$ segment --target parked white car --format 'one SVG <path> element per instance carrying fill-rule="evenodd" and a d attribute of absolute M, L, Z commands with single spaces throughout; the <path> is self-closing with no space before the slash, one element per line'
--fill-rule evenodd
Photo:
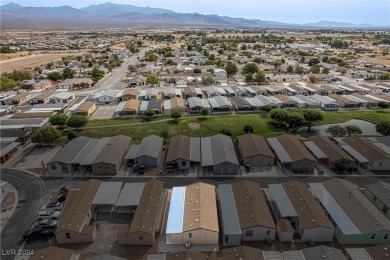
<path fill-rule="evenodd" d="M 62 208 L 62 204 L 59 202 L 52 202 L 50 203 L 49 203 L 45 205 L 41 208 L 42 211 L 47 210 L 55 210 L 60 211 Z"/>
<path fill-rule="evenodd" d="M 49 219 L 41 219 L 43 220 L 39 220 L 33 225 L 40 227 L 55 227 L 57 224 L 57 220 Z"/>
<path fill-rule="evenodd" d="M 58 219 L 60 215 L 60 211 L 52 210 L 42 210 L 44 211 L 40 211 L 38 214 L 37 220 L 46 219 Z"/>

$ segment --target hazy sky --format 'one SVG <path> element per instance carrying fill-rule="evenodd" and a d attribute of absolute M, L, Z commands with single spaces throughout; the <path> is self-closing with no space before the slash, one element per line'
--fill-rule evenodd
<path fill-rule="evenodd" d="M 55 0 L 1 0 L 2 4 L 14 2 L 24 6 L 52 6 L 69 5 L 78 8 L 100 3 L 109 2 L 142 6 L 156 7 L 168 9 L 178 12 L 190 13 L 197 12 L 203 14 L 214 14 L 246 18 L 278 21 L 292 23 L 303 23 L 316 22 L 322 20 L 345 22 L 349 22 L 357 24 L 362 23 L 367 23 L 377 25 L 390 25 L 390 0 L 265 0 L 161 0 Z"/>

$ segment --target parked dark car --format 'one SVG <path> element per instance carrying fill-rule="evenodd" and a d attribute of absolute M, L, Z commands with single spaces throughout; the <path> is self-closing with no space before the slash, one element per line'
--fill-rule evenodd
<path fill-rule="evenodd" d="M 54 228 L 35 227 L 33 229 L 26 231 L 23 235 L 24 240 L 34 240 L 48 238 L 52 237 L 54 234 L 55 228 Z"/>

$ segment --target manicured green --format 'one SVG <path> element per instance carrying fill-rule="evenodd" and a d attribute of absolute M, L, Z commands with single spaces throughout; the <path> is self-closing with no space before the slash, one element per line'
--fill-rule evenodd
<path fill-rule="evenodd" d="M 145 123 L 142 119 L 120 119 L 98 120 L 90 120 L 85 127 L 102 126 L 108 126 L 103 128 L 85 129 L 80 131 L 80 135 L 96 138 L 100 138 L 109 136 L 122 135 L 132 136 L 134 142 L 138 142 L 144 137 L 153 134 L 159 136 L 162 131 L 168 131 L 168 139 L 175 135 L 181 134 L 196 137 L 201 137 L 210 136 L 218 133 L 221 128 L 231 129 L 234 141 L 238 135 L 244 134 L 244 126 L 248 124 L 254 128 L 254 133 L 265 137 L 265 138 L 277 136 L 286 133 L 286 130 L 276 126 L 272 122 L 268 117 L 269 113 L 261 112 L 263 113 L 245 114 L 219 115 L 211 115 L 207 117 L 189 117 L 178 119 L 177 122 L 173 119 L 165 121 L 171 117 L 157 117 L 149 123 Z M 375 123 L 381 120 L 385 120 L 390 117 L 390 112 L 372 111 L 342 111 L 338 112 L 323 112 L 324 118 L 320 123 L 325 124 L 329 123 L 344 122 L 350 119 L 362 119 L 371 121 Z M 200 129 L 191 129 L 188 125 L 189 122 L 196 122 L 200 124 Z M 130 126 L 114 126 L 110 127 L 109 125 L 131 124 L 132 123 L 143 123 Z M 58 143 L 62 143 L 66 142 L 66 136 L 60 139 Z"/>

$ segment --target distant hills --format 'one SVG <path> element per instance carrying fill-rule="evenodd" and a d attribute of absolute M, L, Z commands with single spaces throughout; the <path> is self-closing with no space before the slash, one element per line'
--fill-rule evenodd
<path fill-rule="evenodd" d="M 53 27 L 60 26 L 96 26 L 105 24 L 113 26 L 134 25 L 174 25 L 178 26 L 189 25 L 208 26 L 231 27 L 264 28 L 287 28 L 291 27 L 312 28 L 372 28 L 381 26 L 366 24 L 356 24 L 331 21 L 320 21 L 316 23 L 298 24 L 290 24 L 273 21 L 269 21 L 254 19 L 234 18 L 225 16 L 213 15 L 206 15 L 195 13 L 178 13 L 167 9 L 144 7 L 140 7 L 132 5 L 116 4 L 107 2 L 103 4 L 93 5 L 79 9 L 70 6 L 48 7 L 26 7 L 13 3 L 7 4 L 0 7 L 1 23 L 3 28 L 11 27 L 26 26 L 34 27 L 39 26 Z"/>

